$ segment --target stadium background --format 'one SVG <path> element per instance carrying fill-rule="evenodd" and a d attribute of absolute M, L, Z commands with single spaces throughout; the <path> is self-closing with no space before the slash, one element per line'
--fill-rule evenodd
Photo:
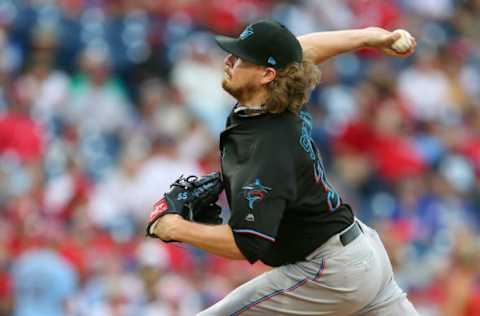
<path fill-rule="evenodd" d="M 364 50 L 339 57 L 323 65 L 323 82 L 313 95 L 310 107 L 315 119 L 314 138 L 320 146 L 333 183 L 356 210 L 356 215 L 378 229 L 390 254 L 398 280 L 423 315 L 480 316 L 479 250 L 480 190 L 480 1 L 442 0 L 359 0 L 279 1 L 257 0 L 43 0 L 0 0 L 0 315 L 37 316 L 169 315 L 189 316 L 224 296 L 228 291 L 262 271 L 266 267 L 222 260 L 186 246 L 176 246 L 143 238 L 143 227 L 151 205 L 179 174 L 199 174 L 218 169 L 217 138 L 233 100 L 220 89 L 223 55 L 212 43 L 210 32 L 237 34 L 246 22 L 271 15 L 288 26 L 297 36 L 312 31 L 378 26 L 389 29 L 404 28 L 415 34 L 418 44 L 416 55 L 405 60 L 386 58 L 373 51 Z"/>

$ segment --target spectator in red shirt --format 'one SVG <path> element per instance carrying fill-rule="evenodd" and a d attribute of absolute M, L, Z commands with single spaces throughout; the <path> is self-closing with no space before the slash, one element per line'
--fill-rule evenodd
<path fill-rule="evenodd" d="M 18 156 L 22 161 L 29 162 L 34 162 L 40 159 L 44 150 L 44 145 L 43 140 L 44 136 L 44 132 L 41 126 L 31 118 L 29 113 L 30 105 L 30 96 L 27 87 L 23 87 L 21 82 L 17 82 L 11 89 L 11 104 L 5 116 L 0 116 L 0 154 L 12 152 Z"/>

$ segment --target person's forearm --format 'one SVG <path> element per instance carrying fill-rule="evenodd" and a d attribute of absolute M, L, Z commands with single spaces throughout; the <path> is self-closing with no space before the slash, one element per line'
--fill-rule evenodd
<path fill-rule="evenodd" d="M 233 233 L 229 225 L 208 225 L 196 223 L 188 221 L 185 221 L 175 229 L 173 239 L 182 242 L 190 244 L 195 247 L 199 248 L 213 254 L 230 259 L 242 260 L 246 260 L 236 244 L 234 238 Z"/>
<path fill-rule="evenodd" d="M 304 58 L 309 60 L 316 64 L 319 64 L 328 59 L 337 55 L 353 51 L 367 46 L 368 38 L 368 32 L 364 29 L 356 29 L 352 30 L 347 30 L 311 33 L 298 37 L 298 39 L 302 47 L 304 54 Z"/>

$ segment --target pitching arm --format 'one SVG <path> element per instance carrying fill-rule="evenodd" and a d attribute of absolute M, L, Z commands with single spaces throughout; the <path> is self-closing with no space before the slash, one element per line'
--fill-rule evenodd
<path fill-rule="evenodd" d="M 320 64 L 328 59 L 343 53 L 351 52 L 361 48 L 377 48 L 387 55 L 397 57 L 405 57 L 409 56 L 414 52 L 416 45 L 415 39 L 412 37 L 412 46 L 407 52 L 399 53 L 392 49 L 391 45 L 402 36 L 398 31 L 391 32 L 378 27 L 370 27 L 362 29 L 343 30 L 337 31 L 319 32 L 311 33 L 298 37 L 304 52 L 304 58 L 311 61 L 316 64 Z"/>

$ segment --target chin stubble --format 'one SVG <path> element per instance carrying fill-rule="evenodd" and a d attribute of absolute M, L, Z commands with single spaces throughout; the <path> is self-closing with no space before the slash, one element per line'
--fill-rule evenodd
<path fill-rule="evenodd" d="M 249 83 L 243 86 L 236 88 L 232 87 L 225 78 L 222 82 L 222 86 L 225 91 L 231 95 L 241 103 L 246 100 L 248 100 L 251 95 L 253 95 L 255 88 L 250 84 Z"/>

